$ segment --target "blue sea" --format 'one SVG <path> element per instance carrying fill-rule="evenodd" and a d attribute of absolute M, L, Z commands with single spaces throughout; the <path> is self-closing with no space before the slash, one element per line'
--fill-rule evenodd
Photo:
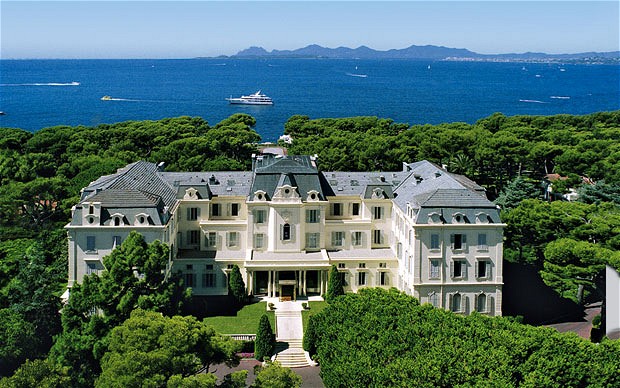
<path fill-rule="evenodd" d="M 611 65 L 578 65 L 387 60 L 275 59 L 225 59 L 146 60 L 0 60 L 0 110 L 6 113 L 0 117 L 0 126 L 21 128 L 31 131 L 58 125 L 93 125 L 131 120 L 153 120 L 184 115 L 203 117 L 212 125 L 234 113 L 243 112 L 257 118 L 256 129 L 265 141 L 275 141 L 283 132 L 285 123 L 290 116 L 300 114 L 315 118 L 369 115 L 392 119 L 396 122 L 414 124 L 453 122 L 473 123 L 495 112 L 513 115 L 583 114 L 620 109 L 620 67 Z M 229 105 L 225 99 L 259 91 L 273 98 L 274 106 L 249 106 Z M 101 101 L 103 95 L 112 96 L 112 101 Z"/>

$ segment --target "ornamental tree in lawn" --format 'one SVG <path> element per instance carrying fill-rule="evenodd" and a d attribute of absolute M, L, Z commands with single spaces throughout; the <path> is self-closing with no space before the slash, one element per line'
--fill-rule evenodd
<path fill-rule="evenodd" d="M 263 314 L 260 319 L 256 337 L 255 342 L 255 358 L 258 360 L 263 360 L 264 357 L 270 357 L 273 353 L 274 348 L 275 344 L 275 336 L 272 329 L 267 315 Z"/>
<path fill-rule="evenodd" d="M 333 264 L 330 270 L 327 291 L 325 296 L 325 300 L 330 304 L 337 296 L 344 295 L 344 290 L 342 282 L 342 278 L 341 278 L 336 266 Z"/>
<path fill-rule="evenodd" d="M 229 294 L 233 295 L 236 300 L 240 303 L 244 303 L 246 299 L 246 295 L 245 291 L 246 287 L 239 269 L 238 265 L 234 264 L 229 277 Z"/>

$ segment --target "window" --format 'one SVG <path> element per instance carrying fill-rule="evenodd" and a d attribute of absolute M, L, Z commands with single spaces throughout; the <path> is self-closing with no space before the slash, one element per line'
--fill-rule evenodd
<path fill-rule="evenodd" d="M 476 311 L 483 313 L 482 312 L 487 312 L 487 298 L 486 294 L 482 293 L 476 296 Z"/>
<path fill-rule="evenodd" d="M 466 247 L 466 235 L 464 234 L 452 234 L 451 237 L 451 246 L 452 250 L 456 250 L 465 249 Z"/>
<path fill-rule="evenodd" d="M 97 267 L 96 263 L 92 263 L 88 262 L 90 263 L 85 263 L 87 264 L 86 271 L 86 275 L 91 275 L 89 274 L 97 273 Z"/>
<path fill-rule="evenodd" d="M 360 214 L 360 203 L 353 203 L 352 206 L 352 215 L 355 216 L 359 216 Z"/>
<path fill-rule="evenodd" d="M 383 240 L 382 231 L 380 230 L 373 230 L 373 243 L 376 244 L 383 244 Z"/>
<path fill-rule="evenodd" d="M 439 279 L 440 277 L 441 263 L 440 259 L 431 259 L 430 261 L 429 274 L 429 278 L 432 279 Z"/>
<path fill-rule="evenodd" d="M 345 263 L 338 263 L 338 269 L 345 269 L 346 267 Z"/>
<path fill-rule="evenodd" d="M 362 233 L 361 231 L 357 231 L 352 233 L 352 245 L 355 246 L 361 246 L 362 244 Z"/>
<path fill-rule="evenodd" d="M 454 259 L 452 265 L 452 277 L 455 278 L 465 278 L 467 269 L 465 260 L 459 259 Z"/>
<path fill-rule="evenodd" d="M 384 271 L 378 273 L 378 285 L 383 286 L 387 286 L 388 284 L 388 273 Z"/>
<path fill-rule="evenodd" d="M 216 217 L 220 216 L 221 214 L 221 205 L 217 203 L 213 203 L 212 205 L 211 203 L 211 216 Z"/>
<path fill-rule="evenodd" d="M 488 260 L 479 260 L 477 263 L 476 276 L 479 278 L 489 278 L 490 276 L 490 270 L 491 262 Z"/>
<path fill-rule="evenodd" d="M 319 210 L 317 209 L 307 209 L 306 212 L 306 222 L 309 223 L 318 223 L 319 221 Z"/>
<path fill-rule="evenodd" d="M 86 251 L 90 251 L 92 252 L 96 250 L 96 240 L 95 236 L 87 236 L 87 238 Z"/>
<path fill-rule="evenodd" d="M 254 222 L 258 224 L 261 224 L 265 223 L 266 215 L 266 211 L 264 210 L 255 210 L 254 215 Z"/>
<path fill-rule="evenodd" d="M 433 305 L 435 307 L 439 307 L 439 296 L 437 293 L 433 292 L 430 292 L 428 298 L 429 296 L 429 303 Z"/>
<path fill-rule="evenodd" d="M 237 203 L 232 203 L 231 205 L 230 212 L 231 216 L 235 217 L 239 215 L 239 204 Z"/>
<path fill-rule="evenodd" d="M 478 251 L 488 251 L 487 239 L 487 235 L 482 233 L 481 233 L 479 234 L 478 235 Z"/>
<path fill-rule="evenodd" d="M 343 246 L 344 240 L 344 232 L 340 231 L 338 232 L 332 232 L 332 246 L 339 247 Z"/>
<path fill-rule="evenodd" d="M 191 230 L 189 231 L 188 232 L 188 244 L 192 245 L 196 245 L 199 244 L 199 240 L 200 232 L 199 230 Z"/>
<path fill-rule="evenodd" d="M 204 273 L 203 276 L 202 280 L 202 284 L 203 288 L 212 288 L 216 287 L 216 274 L 214 273 Z"/>
<path fill-rule="evenodd" d="M 230 247 L 237 247 L 239 243 L 238 239 L 239 233 L 237 232 L 228 232 L 227 239 L 227 246 Z"/>
<path fill-rule="evenodd" d="M 462 310 L 462 297 L 460 293 L 457 293 L 453 295 L 452 296 L 451 311 L 456 312 L 461 312 Z"/>
<path fill-rule="evenodd" d="M 306 233 L 306 248 L 308 249 L 312 249 L 319 248 L 320 234 L 318 233 Z"/>
<path fill-rule="evenodd" d="M 333 203 L 332 206 L 332 215 L 335 216 L 342 216 L 342 204 L 340 203 Z"/>
<path fill-rule="evenodd" d="M 114 217 L 114 226 L 120 226 L 121 224 L 121 218 L 117 216 L 118 217 Z"/>
<path fill-rule="evenodd" d="M 360 271 L 359 273 L 358 271 L 357 278 L 358 282 L 357 284 L 358 286 L 362 286 L 366 285 L 366 272 L 362 271 Z"/>
<path fill-rule="evenodd" d="M 184 273 L 185 286 L 188 287 L 193 287 L 195 284 L 195 274 L 191 273 L 186 273 L 185 275 Z"/>
<path fill-rule="evenodd" d="M 283 225 L 282 230 L 282 240 L 286 241 L 287 240 L 291 240 L 291 228 L 290 224 L 287 223 Z"/>
<path fill-rule="evenodd" d="M 435 250 L 439 250 L 440 248 L 439 234 L 431 234 L 431 242 L 430 249 Z"/>
<path fill-rule="evenodd" d="M 187 217 L 188 221 L 196 221 L 198 218 L 200 212 L 199 210 L 201 209 L 194 207 L 187 209 Z"/>
<path fill-rule="evenodd" d="M 382 219 L 383 217 L 383 207 L 379 206 L 375 206 L 374 208 L 373 206 L 373 219 Z"/>
<path fill-rule="evenodd" d="M 214 266 L 213 268 L 213 264 L 206 264 L 205 267 L 206 270 L 209 271 L 213 270 Z"/>
<path fill-rule="evenodd" d="M 340 278 L 341 282 L 343 286 L 348 286 L 348 273 L 344 271 L 340 271 L 342 272 L 338 272 L 338 274 Z"/>
<path fill-rule="evenodd" d="M 255 234 L 254 237 L 254 248 L 259 249 L 263 248 L 264 246 L 264 234 L 260 233 L 261 234 Z"/>
<path fill-rule="evenodd" d="M 379 268 L 385 268 L 383 269 L 387 268 L 387 263 L 379 263 Z"/>
<path fill-rule="evenodd" d="M 366 267 L 366 264 L 364 263 L 358 263 L 358 268 L 363 269 L 367 268 Z"/>
<path fill-rule="evenodd" d="M 211 248 L 216 246 L 216 242 L 217 236 L 216 232 L 208 232 L 205 237 L 205 244 L 207 247 L 211 247 Z"/>

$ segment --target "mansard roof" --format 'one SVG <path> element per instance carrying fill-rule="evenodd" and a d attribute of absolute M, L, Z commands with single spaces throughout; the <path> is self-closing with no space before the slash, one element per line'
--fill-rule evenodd
<path fill-rule="evenodd" d="M 405 213 L 408 205 L 414 209 L 419 210 L 417 222 L 424 223 L 427 215 L 437 209 L 469 209 L 473 212 L 478 209 L 486 209 L 491 214 L 494 222 L 499 222 L 499 216 L 495 205 L 487 199 L 484 189 L 473 181 L 462 175 L 451 173 L 440 167 L 427 161 L 422 161 L 404 165 L 408 172 L 408 176 L 400 184 L 395 191 L 394 203 Z M 474 218 L 473 213 L 469 218 Z"/>
<path fill-rule="evenodd" d="M 296 188 L 297 194 L 304 199 L 309 191 L 318 191 L 320 200 L 325 200 L 327 195 L 331 195 L 331 191 L 326 187 L 316 166 L 314 158 L 307 156 L 298 156 L 265 155 L 256 157 L 253 161 L 254 175 L 251 189 L 248 196 L 258 191 L 262 191 L 266 193 L 268 198 L 273 198 L 278 187 L 286 185 Z"/>
<path fill-rule="evenodd" d="M 115 205 L 122 204 L 124 200 L 131 201 L 133 207 L 152 207 L 157 205 L 161 199 L 165 206 L 172 206 L 176 201 L 176 190 L 164 180 L 161 177 L 158 173 L 159 169 L 157 165 L 147 162 L 141 161 L 130 164 L 125 167 L 120 169 L 114 174 L 104 176 L 93 182 L 83 190 L 82 201 L 95 202 L 101 202 L 103 206 L 120 207 L 125 207 Z"/>

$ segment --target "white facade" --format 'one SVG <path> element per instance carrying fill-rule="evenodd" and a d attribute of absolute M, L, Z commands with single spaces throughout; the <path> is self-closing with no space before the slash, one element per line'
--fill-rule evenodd
<path fill-rule="evenodd" d="M 620 274 L 615 269 L 608 265 L 606 267 L 606 335 L 610 338 L 620 338 Z"/>
<path fill-rule="evenodd" d="M 147 241 L 159 240 L 171 246 L 170 271 L 180 272 L 195 295 L 227 295 L 227 273 L 236 264 L 240 267 L 249 294 L 288 297 L 322 295 L 326 292 L 328 270 L 335 264 L 345 282 L 345 290 L 354 292 L 365 287 L 395 287 L 417 297 L 421 302 L 462 313 L 478 312 L 501 316 L 502 258 L 502 225 L 496 207 L 486 199 L 481 188 L 464 177 L 451 174 L 428 162 L 405 164 L 401 172 L 319 172 L 312 157 L 276 157 L 267 155 L 255 157 L 252 172 L 169 173 L 150 163 L 138 162 L 94 182 L 83 190 L 81 202 L 74 208 L 73 220 L 67 227 L 69 235 L 69 287 L 89 272 L 103 269 L 102 260 L 132 229 L 142 233 Z"/>

